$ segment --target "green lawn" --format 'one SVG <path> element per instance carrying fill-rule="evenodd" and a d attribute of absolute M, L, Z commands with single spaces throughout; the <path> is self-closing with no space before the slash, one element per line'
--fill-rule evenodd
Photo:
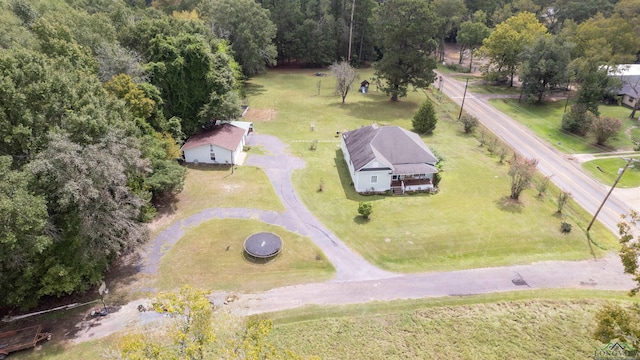
<path fill-rule="evenodd" d="M 619 157 L 614 158 L 606 158 L 593 160 L 582 164 L 583 169 L 604 184 L 611 186 L 618 176 L 618 170 L 624 167 L 626 163 L 626 161 Z M 633 167 L 628 167 L 616 187 L 625 188 L 640 187 L 640 157 L 631 157 L 633 158 L 639 161 L 639 162 L 632 163 Z"/>
<path fill-rule="evenodd" d="M 232 173 L 231 168 L 227 166 L 198 165 L 188 167 L 183 191 L 176 195 L 175 199 L 165 202 L 158 218 L 151 224 L 152 236 L 156 235 L 163 229 L 175 221 L 186 218 L 208 208 L 224 208 L 241 207 L 284 212 L 284 207 L 281 203 L 265 173 L 259 168 L 248 166 L 237 166 Z M 253 153 L 263 153 L 260 147 L 255 147 L 248 151 L 249 156 Z M 260 194 L 260 196 L 253 196 L 249 194 Z"/>
<path fill-rule="evenodd" d="M 157 285 L 162 290 L 173 290 L 188 284 L 195 288 L 214 290 L 261 291 L 276 287 L 300 283 L 322 281 L 328 280 L 334 273 L 333 268 L 316 246 L 309 239 L 287 231 L 281 227 L 269 225 L 256 220 L 236 220 L 226 219 L 207 221 L 195 227 L 186 229 L 185 234 L 161 260 Z M 243 257 L 243 245 L 246 238 L 257 232 L 271 232 L 280 236 L 284 244 L 282 252 L 277 258 L 266 264 L 254 264 Z"/>
<path fill-rule="evenodd" d="M 568 154 L 579 153 L 590 153 L 607 152 L 617 150 L 633 150 L 631 139 L 625 132 L 638 125 L 636 120 L 628 118 L 630 110 L 620 106 L 609 106 L 601 105 L 599 109 L 602 115 L 621 119 L 623 126 L 619 133 L 610 139 L 606 147 L 596 146 L 592 136 L 581 137 L 561 131 L 561 122 L 566 101 L 549 101 L 542 104 L 528 104 L 524 102 L 518 103 L 518 99 L 494 99 L 489 102 L 497 109 L 503 112 L 529 128 L 539 137 L 563 152 Z"/>
<path fill-rule="evenodd" d="M 440 120 L 433 135 L 424 138 L 425 142 L 445 160 L 441 193 L 432 196 L 420 195 L 399 197 L 361 196 L 353 191 L 339 147 L 339 138 L 335 136 L 336 131 L 349 130 L 372 123 L 397 125 L 410 129 L 412 115 L 426 95 L 423 91 L 411 92 L 397 104 L 373 89 L 370 94 L 351 93 L 343 106 L 334 95 L 331 77 L 316 78 L 310 70 L 273 72 L 252 79 L 252 88 L 259 89 L 249 100 L 255 108 L 275 108 L 277 115 L 274 120 L 255 124 L 256 131 L 276 135 L 291 146 L 291 151 L 305 160 L 307 167 L 294 173 L 293 180 L 298 194 L 313 213 L 339 237 L 370 261 L 386 269 L 405 272 L 483 267 L 556 259 L 576 260 L 591 257 L 591 249 L 581 228 L 585 228 L 591 217 L 572 204 L 568 210 L 568 221 L 574 225 L 574 232 L 563 236 L 559 230 L 561 220 L 556 214 L 555 195 L 538 198 L 533 189 L 525 191 L 519 204 L 508 200 L 510 181 L 507 175 L 508 166 L 487 155 L 485 148 L 479 147 L 477 140 L 460 132 L 462 127 L 451 119 L 456 116 L 458 107 L 446 99 L 439 100 Z M 614 235 L 598 226 L 593 238 L 610 251 L 616 246 Z M 372 201 L 374 211 L 369 222 L 363 222 L 357 215 L 358 201 Z M 317 150 L 311 151 L 308 146 L 312 140 L 319 140 Z M 317 80 L 322 82 L 321 95 L 317 95 Z M 371 72 L 364 72 L 360 78 L 370 78 Z M 594 248 L 596 255 L 603 254 L 600 249 Z M 314 123 L 315 131 L 310 130 L 310 123 Z M 317 192 L 321 182 L 324 190 Z"/>
<path fill-rule="evenodd" d="M 591 331 L 594 327 L 594 314 L 604 304 L 610 301 L 628 302 L 623 295 L 588 291 L 535 291 L 454 298 L 429 299 L 326 308 L 312 307 L 275 314 L 275 326 L 270 338 L 278 347 L 288 348 L 302 355 L 319 355 L 324 359 L 582 359 L 592 359 L 594 351 L 604 345 L 591 338 Z"/>

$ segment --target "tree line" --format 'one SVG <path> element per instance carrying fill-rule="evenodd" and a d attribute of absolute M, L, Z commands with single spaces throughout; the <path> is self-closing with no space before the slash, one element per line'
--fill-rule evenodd
<path fill-rule="evenodd" d="M 189 136 L 219 120 L 233 119 L 239 115 L 244 80 L 273 66 L 294 63 L 309 66 L 324 66 L 345 59 L 353 66 L 374 62 L 376 84 L 396 101 L 412 87 L 425 88 L 434 81 L 436 64 L 444 59 L 444 43 L 457 41 L 462 53 L 479 53 L 490 60 L 484 76 L 495 81 L 511 80 L 518 74 L 522 78 L 526 96 L 541 100 L 545 92 L 573 81 L 579 88 L 578 100 L 597 115 L 597 105 L 611 85 L 601 66 L 634 60 L 638 51 L 640 0 L 516 0 L 163 0 L 1 0 L 0 9 L 0 227 L 0 307 L 33 307 L 44 297 L 56 297 L 84 290 L 98 283 L 112 263 L 147 240 L 146 223 L 156 214 L 154 203 L 183 189 L 185 169 L 178 165 L 179 145 Z"/>

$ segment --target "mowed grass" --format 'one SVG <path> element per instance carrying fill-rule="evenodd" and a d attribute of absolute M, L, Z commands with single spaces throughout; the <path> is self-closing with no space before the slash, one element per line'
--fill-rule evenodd
<path fill-rule="evenodd" d="M 623 125 L 620 131 L 616 134 L 603 146 L 596 145 L 592 134 L 582 137 L 565 132 L 560 128 L 565 104 L 565 100 L 547 101 L 542 104 L 528 104 L 524 101 L 519 103 L 517 99 L 494 99 L 489 102 L 496 108 L 529 128 L 540 138 L 546 141 L 562 152 L 570 154 L 581 153 L 592 153 L 607 152 L 617 150 L 633 150 L 631 138 L 626 132 L 631 131 L 632 127 L 637 125 L 637 121 L 627 118 L 631 110 L 620 106 L 599 105 L 600 115 L 620 119 Z"/>
<path fill-rule="evenodd" d="M 186 218 L 208 208 L 250 208 L 283 212 L 284 208 L 265 173 L 260 168 L 249 166 L 238 166 L 232 171 L 230 166 L 224 166 L 199 165 L 197 166 L 188 166 L 185 181 L 184 190 L 164 203 L 159 216 L 151 225 L 153 236 L 175 221 Z M 255 148 L 248 151 L 248 156 L 261 149 Z"/>
<path fill-rule="evenodd" d="M 405 272 L 455 269 L 505 265 L 555 259 L 577 260 L 603 254 L 600 248 L 590 246 L 585 235 L 580 229 L 586 228 L 590 217 L 573 203 L 567 210 L 567 221 L 574 225 L 574 232 L 564 235 L 559 232 L 561 218 L 556 213 L 555 194 L 538 198 L 535 189 L 526 190 L 517 204 L 509 200 L 510 179 L 507 165 L 490 156 L 474 137 L 463 134 L 460 125 L 453 120 L 457 115 L 457 107 L 445 98 L 438 100 L 438 95 L 429 91 L 411 92 L 398 103 L 392 103 L 372 86 L 370 94 L 351 93 L 343 106 L 335 95 L 331 77 L 315 78 L 310 70 L 274 72 L 252 79 L 252 88 L 262 89 L 250 98 L 250 104 L 258 108 L 275 106 L 277 115 L 275 120 L 254 124 L 257 131 L 276 135 L 289 144 L 292 153 L 304 159 L 307 166 L 293 175 L 296 191 L 311 211 L 340 238 L 373 263 L 389 270 Z M 424 137 L 424 142 L 445 160 L 440 194 L 393 197 L 358 195 L 353 189 L 339 146 L 339 137 L 335 136 L 336 131 L 349 130 L 372 123 L 396 125 L 411 129 L 411 116 L 428 94 L 434 99 L 440 112 L 440 120 L 433 135 Z M 615 249 L 616 243 L 614 235 L 598 226 L 591 235 L 604 249 Z M 364 221 L 357 214 L 358 201 L 371 201 L 374 211 L 369 221 Z M 309 145 L 314 139 L 319 141 L 317 150 L 310 150 Z M 317 95 L 316 83 L 320 80 L 323 84 L 321 94 Z M 372 73 L 364 71 L 360 79 L 369 78 Z M 308 123 L 316 124 L 312 132 Z"/>
<path fill-rule="evenodd" d="M 629 303 L 619 295 L 614 299 L 605 299 L 608 295 L 595 292 L 557 291 L 541 291 L 485 295 L 461 298 L 447 298 L 377 303 L 337 308 L 308 308 L 286 313 L 274 314 L 275 325 L 270 338 L 277 346 L 288 348 L 302 355 L 319 355 L 323 359 L 547 359 L 592 359 L 595 350 L 604 345 L 590 337 L 595 324 L 594 315 L 601 306 L 611 301 Z"/>
<path fill-rule="evenodd" d="M 597 159 L 583 163 L 582 166 L 584 170 L 591 174 L 594 178 L 598 179 L 601 183 L 608 185 L 612 185 L 615 180 L 618 176 L 619 169 L 624 168 L 626 161 L 621 157 L 614 158 L 609 158 Z M 638 161 L 634 162 L 627 169 L 616 186 L 622 188 L 632 188 L 640 186 L 640 157 L 634 157 L 629 157 Z"/>
<path fill-rule="evenodd" d="M 188 284 L 195 288 L 214 290 L 259 291 L 286 285 L 327 280 L 333 275 L 334 269 L 321 252 L 309 239 L 288 231 L 281 227 L 271 225 L 255 220 L 209 220 L 195 227 L 186 229 L 185 234 L 161 260 L 157 286 L 163 290 L 172 290 Z M 281 253 L 277 258 L 266 264 L 256 264 L 246 260 L 243 254 L 243 245 L 246 238 L 257 232 L 271 232 L 281 237 L 284 245 Z"/>

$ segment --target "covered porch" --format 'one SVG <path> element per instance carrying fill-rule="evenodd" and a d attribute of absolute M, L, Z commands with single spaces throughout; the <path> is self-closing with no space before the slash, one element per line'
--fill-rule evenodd
<path fill-rule="evenodd" d="M 434 165 L 426 164 L 410 164 L 412 165 L 397 166 L 394 170 L 391 179 L 390 188 L 394 194 L 403 194 L 406 192 L 428 190 L 434 188 L 433 181 L 434 174 L 438 172 Z"/>

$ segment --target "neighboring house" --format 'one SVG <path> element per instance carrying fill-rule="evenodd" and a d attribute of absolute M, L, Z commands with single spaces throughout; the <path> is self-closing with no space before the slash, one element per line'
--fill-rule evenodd
<path fill-rule="evenodd" d="M 246 143 L 246 139 L 248 135 L 253 129 L 253 123 L 249 122 L 233 121 L 231 122 L 218 124 L 211 128 L 202 131 L 190 137 L 181 148 L 184 161 L 188 163 L 231 164 L 237 165 L 242 163 L 244 159 L 244 154 L 243 149 Z"/>
<path fill-rule="evenodd" d="M 407 191 L 428 190 L 434 188 L 433 183 L 434 176 L 438 171 L 435 166 L 438 160 L 417 134 L 396 126 L 386 126 L 378 127 L 376 124 L 346 132 L 342 134 L 341 148 L 356 192 L 383 192 L 391 190 L 395 193 L 403 193 Z"/>
<path fill-rule="evenodd" d="M 619 89 L 617 95 L 622 96 L 622 104 L 632 109 L 636 106 L 640 92 L 640 64 L 622 64 L 609 71 L 609 75 L 617 77 L 622 81 L 622 88 Z"/>

